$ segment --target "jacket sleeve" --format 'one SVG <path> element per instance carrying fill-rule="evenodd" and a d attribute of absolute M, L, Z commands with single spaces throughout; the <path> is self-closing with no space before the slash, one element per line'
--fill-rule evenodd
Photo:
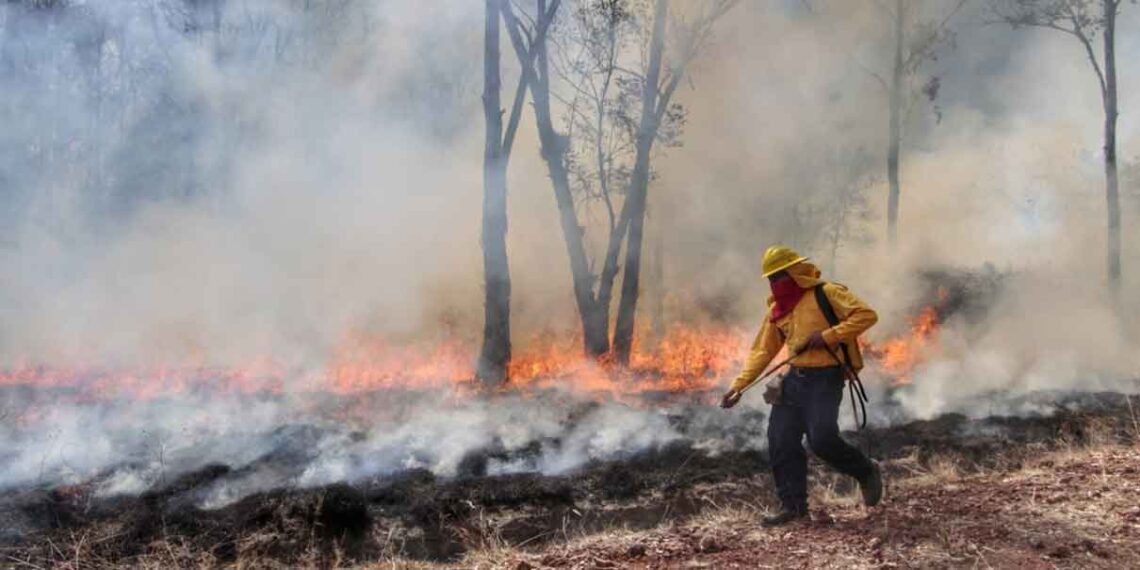
<path fill-rule="evenodd" d="M 824 292 L 827 296 L 840 320 L 838 324 L 823 331 L 822 336 L 829 346 L 835 346 L 841 342 L 850 343 L 876 323 L 878 319 L 877 313 L 868 305 L 844 287 L 838 286 L 825 287 Z"/>
<path fill-rule="evenodd" d="M 753 343 L 747 360 L 743 368 L 732 384 L 731 389 L 735 391 L 739 391 L 754 381 L 764 370 L 779 351 L 783 343 L 776 328 L 766 317 Z"/>

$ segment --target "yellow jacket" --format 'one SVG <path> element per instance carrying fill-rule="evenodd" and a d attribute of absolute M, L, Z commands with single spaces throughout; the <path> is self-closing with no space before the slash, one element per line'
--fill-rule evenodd
<path fill-rule="evenodd" d="M 792 350 L 804 345 L 812 332 L 821 331 L 824 339 L 841 359 L 843 354 L 836 348 L 841 341 L 846 344 L 855 370 L 863 368 L 863 361 L 856 338 L 876 323 L 879 318 L 874 310 L 842 285 L 821 281 L 820 271 L 814 264 L 805 261 L 790 267 L 787 271 L 800 287 L 808 289 L 821 285 L 840 322 L 834 327 L 830 327 L 811 290 L 806 293 L 791 313 L 772 323 L 766 314 L 743 369 L 732 383 L 731 390 L 740 390 L 755 380 L 765 369 L 785 344 Z M 797 356 L 791 363 L 799 367 L 826 367 L 838 364 L 825 349 L 811 349 Z M 768 296 L 769 312 L 774 304 L 774 297 Z"/>

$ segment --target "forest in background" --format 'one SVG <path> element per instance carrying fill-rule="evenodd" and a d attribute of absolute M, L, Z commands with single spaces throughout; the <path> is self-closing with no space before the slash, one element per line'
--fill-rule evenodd
<path fill-rule="evenodd" d="M 648 332 L 695 318 L 752 327 L 765 297 L 755 273 L 758 254 L 769 242 L 786 242 L 809 253 L 837 280 L 878 290 L 889 318 L 901 319 L 911 269 L 943 265 L 1048 273 L 1058 284 L 1042 303 L 1086 289 L 1093 295 L 1134 278 L 1127 262 L 1139 253 L 1124 236 L 1139 210 L 1135 120 L 1122 112 L 1115 128 L 1118 200 L 1113 201 L 1104 146 L 1108 116 L 1135 98 L 1136 13 L 1127 2 L 1011 1 L 664 3 L 642 1 L 445 3 L 182 0 L 88 2 L 12 1 L 3 8 L 4 182 L 3 262 L 7 282 L 0 300 L 0 349 L 9 361 L 233 360 L 264 353 L 320 363 L 348 331 L 362 330 L 405 342 L 448 334 L 507 338 L 492 276 L 505 265 L 481 260 L 481 242 L 509 255 L 515 342 L 548 331 L 580 336 L 584 353 L 628 359 L 636 314 Z M 494 162 L 486 120 L 499 117 L 500 129 L 501 192 L 484 192 L 486 165 Z M 488 48 L 498 51 L 498 103 L 488 103 Z M 1126 315 L 1137 309 L 1129 295 L 1103 296 Z M 492 380 L 502 373 L 502 346 L 490 361 Z M 1104 25 L 1108 5 L 1120 13 L 1111 30 Z M 1106 45 L 1116 47 L 1115 65 L 1106 64 Z M 493 22 L 499 40 L 486 42 Z"/>

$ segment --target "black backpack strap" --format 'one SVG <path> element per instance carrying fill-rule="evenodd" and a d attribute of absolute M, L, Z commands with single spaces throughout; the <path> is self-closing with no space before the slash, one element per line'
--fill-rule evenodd
<path fill-rule="evenodd" d="M 839 346 L 844 360 L 840 360 L 838 355 L 829 348 L 827 350 L 836 360 L 844 370 L 849 380 L 848 386 L 853 412 L 857 426 L 861 429 L 866 426 L 867 419 L 866 408 L 867 396 L 862 383 L 852 363 L 847 343 L 840 343 Z M 815 298 L 820 309 L 830 326 L 834 327 L 840 323 L 839 319 L 824 290 L 824 284 L 814 287 Z M 856 408 L 856 399 L 862 409 L 862 422 L 859 421 L 859 414 Z"/>

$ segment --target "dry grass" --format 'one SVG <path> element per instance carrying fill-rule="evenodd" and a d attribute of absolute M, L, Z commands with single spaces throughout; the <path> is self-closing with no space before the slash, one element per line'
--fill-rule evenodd
<path fill-rule="evenodd" d="M 895 461 L 885 462 L 884 467 L 893 468 L 906 474 L 905 476 L 892 478 L 889 482 L 892 488 L 903 489 L 933 485 L 943 485 L 952 484 L 962 478 L 963 470 L 959 460 L 954 455 L 940 454 L 935 454 L 923 461 L 919 459 L 918 453 L 914 452 L 910 455 Z"/>
<path fill-rule="evenodd" d="M 883 508 L 867 509 L 857 504 L 855 493 L 821 476 L 814 494 L 813 522 L 790 531 L 762 529 L 757 523 L 763 508 L 711 510 L 664 533 L 697 532 L 732 546 L 728 551 L 706 554 L 697 549 L 655 562 L 649 566 L 699 565 L 755 567 L 761 563 L 860 568 L 899 565 L 914 567 L 1036 568 L 1069 567 L 1132 567 L 1140 561 L 1140 509 L 1134 500 L 1140 493 L 1136 448 L 1130 445 L 1096 443 L 1095 437 L 1085 443 L 1038 455 L 1019 469 L 964 472 L 951 455 L 936 456 L 920 464 L 912 457 L 902 460 L 913 467 L 894 484 L 898 492 Z M 621 545 L 608 549 L 619 554 L 627 543 L 660 541 L 663 531 L 657 529 L 624 537 Z M 605 540 L 582 542 L 595 550 L 605 550 Z"/>
<path fill-rule="evenodd" d="M 1140 510 L 1133 497 L 1140 495 L 1140 482 L 1131 473 L 1129 465 L 1136 463 L 1135 444 L 1122 444 L 1107 430 L 1091 425 L 1079 443 L 1074 439 L 1047 452 L 1027 450 L 1026 457 L 1010 462 L 1019 468 L 978 470 L 972 463 L 968 473 L 953 454 L 936 454 L 919 462 L 917 453 L 887 465 L 903 475 L 891 483 L 898 493 L 893 515 L 860 506 L 857 487 L 832 474 L 815 477 L 812 502 L 825 519 L 814 522 L 808 545 L 778 543 L 796 535 L 761 528 L 757 522 L 768 512 L 766 499 L 711 508 L 683 522 L 673 522 L 651 530 L 635 532 L 616 530 L 577 538 L 555 548 L 566 553 L 605 552 L 618 559 L 635 544 L 659 544 L 676 535 L 699 537 L 698 544 L 708 541 L 730 545 L 727 552 L 704 554 L 700 547 L 677 558 L 662 558 L 660 566 L 719 567 L 718 560 L 738 561 L 732 556 L 761 556 L 765 548 L 787 549 L 789 553 L 819 551 L 826 563 L 812 564 L 848 567 L 881 567 L 884 554 L 911 566 L 993 568 L 1016 567 L 1129 567 L 1140 550 Z M 539 555 L 521 551 L 500 550 L 467 557 L 458 568 L 511 568 L 522 558 L 541 568 Z M 917 530 L 928 538 L 903 540 L 899 545 L 886 546 L 901 532 Z M 753 565 L 793 563 L 797 558 L 751 558 Z M 979 513 L 963 516 L 971 507 L 956 496 L 978 501 Z M 1132 536 L 1120 536 L 1120 528 L 1134 528 Z"/>
<path fill-rule="evenodd" d="M 701 532 L 714 531 L 726 528 L 745 528 L 754 527 L 760 519 L 770 513 L 769 510 L 758 505 L 753 507 L 731 507 L 711 510 L 700 514 L 683 523 L 682 527 Z"/>
<path fill-rule="evenodd" d="M 1140 445 L 1140 413 L 1133 401 L 1135 399 L 1140 401 L 1140 396 L 1134 396 L 1126 394 L 1124 394 L 1132 424 L 1132 440 L 1135 445 Z"/>

